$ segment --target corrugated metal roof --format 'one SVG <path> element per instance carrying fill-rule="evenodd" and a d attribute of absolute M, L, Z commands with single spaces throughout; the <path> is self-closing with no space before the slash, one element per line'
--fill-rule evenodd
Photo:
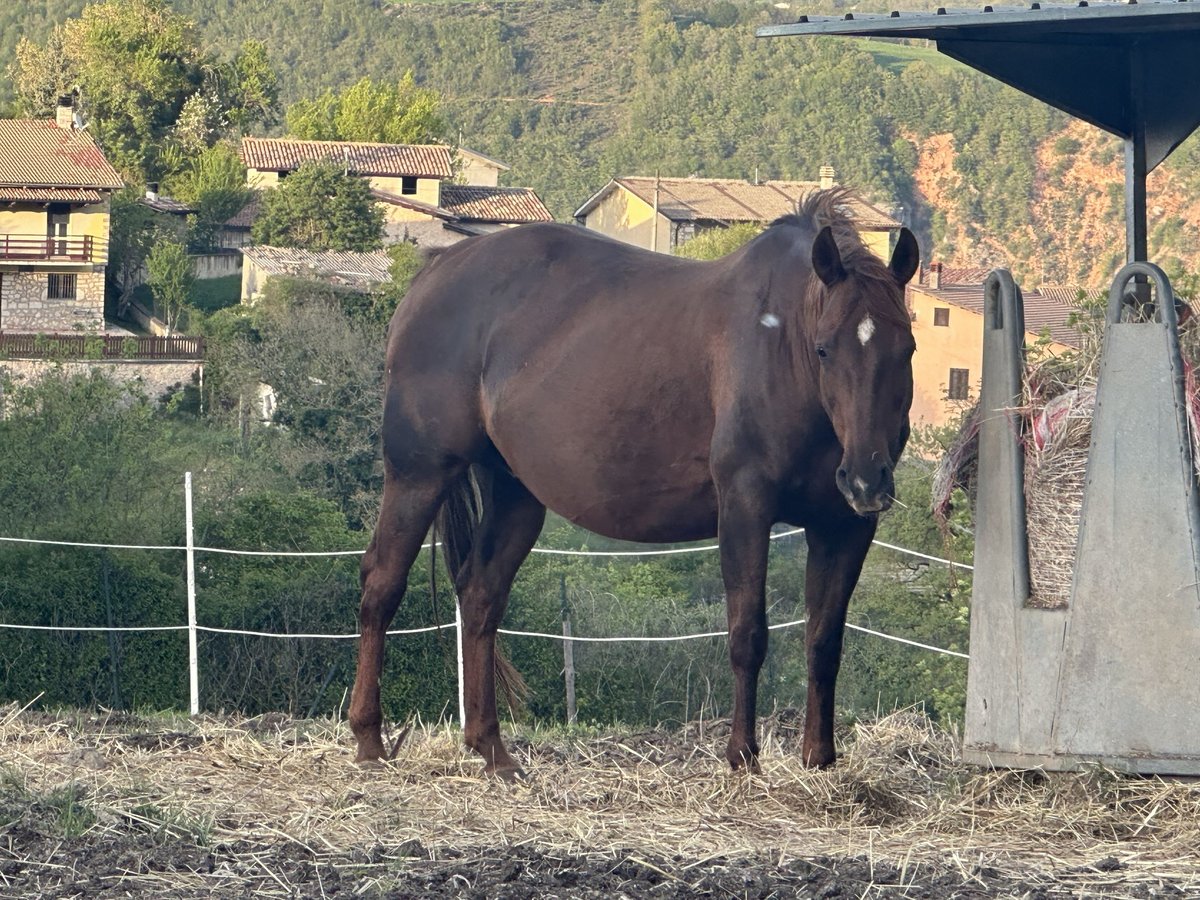
<path fill-rule="evenodd" d="M 0 185 L 30 188 L 50 187 L 91 188 L 115 190 L 123 186 L 122 180 L 87 132 L 61 128 L 52 120 L 0 120 Z"/>
<path fill-rule="evenodd" d="M 465 222 L 523 223 L 545 221 L 552 221 L 553 217 L 532 188 L 500 187 L 448 184 L 443 184 L 441 194 L 441 205 Z"/>
<path fill-rule="evenodd" d="M 615 178 L 576 212 L 575 217 L 585 216 L 617 187 L 624 188 L 652 206 L 657 202 L 659 212 L 672 221 L 769 222 L 794 212 L 805 195 L 819 189 L 819 183 L 806 181 L 769 181 L 757 183 L 733 179 L 626 177 Z M 857 227 L 868 230 L 900 229 L 901 223 L 873 205 L 861 200 L 850 202 L 849 212 Z"/>
<path fill-rule="evenodd" d="M 345 165 L 355 174 L 366 176 L 449 178 L 453 173 L 451 148 L 440 145 L 407 145 L 355 142 L 309 141 L 247 137 L 242 140 L 240 152 L 243 163 L 249 168 L 264 171 L 292 171 L 305 162 L 331 160 Z"/>
<path fill-rule="evenodd" d="M 181 201 L 159 195 L 153 198 L 147 197 L 138 198 L 140 203 L 156 211 L 171 214 L 183 215 L 195 212 L 196 209 Z"/>
<path fill-rule="evenodd" d="M 84 188 L 26 188 L 0 185 L 0 202 L 59 203 L 91 204 L 103 202 L 104 194 L 97 190 Z"/>
<path fill-rule="evenodd" d="M 353 285 L 374 285 L 389 282 L 391 259 L 385 251 L 354 252 L 350 251 L 315 251 L 267 246 L 242 248 L 243 255 L 265 274 L 311 278 Z"/>

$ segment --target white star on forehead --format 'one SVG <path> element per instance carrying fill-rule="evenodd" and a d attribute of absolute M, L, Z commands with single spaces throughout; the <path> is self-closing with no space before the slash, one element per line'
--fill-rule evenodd
<path fill-rule="evenodd" d="M 780 326 L 780 319 L 772 313 L 765 313 L 760 319 L 760 323 L 767 328 L 775 328 Z"/>
<path fill-rule="evenodd" d="M 875 325 L 870 315 L 868 313 L 860 323 L 857 329 L 857 335 L 860 342 L 864 347 L 868 343 L 875 331 Z"/>

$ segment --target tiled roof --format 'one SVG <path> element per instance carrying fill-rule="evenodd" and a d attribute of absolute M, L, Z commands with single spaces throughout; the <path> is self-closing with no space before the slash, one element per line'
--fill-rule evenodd
<path fill-rule="evenodd" d="M 359 252 L 345 251 L 313 251 L 267 246 L 243 247 L 243 255 L 265 274 L 312 278 L 349 285 L 367 286 L 389 282 L 391 257 L 384 251 Z"/>
<path fill-rule="evenodd" d="M 448 178 L 453 175 L 451 147 L 439 145 L 403 145 L 354 142 L 310 141 L 246 137 L 242 140 L 240 154 L 243 162 L 248 168 L 264 171 L 292 171 L 305 162 L 330 160 L 345 164 L 351 172 L 361 176 Z"/>
<path fill-rule="evenodd" d="M 818 182 L 772 181 L 753 183 L 742 180 L 691 178 L 657 178 L 639 177 L 618 177 L 591 198 L 575 213 L 576 218 L 584 216 L 615 188 L 622 187 L 648 204 L 657 206 L 661 214 L 674 221 L 770 222 L 781 216 L 795 212 L 797 205 L 807 194 L 820 188 Z M 859 229 L 899 229 L 902 224 L 878 208 L 860 199 L 850 202 L 850 213 Z"/>
<path fill-rule="evenodd" d="M 123 187 L 123 182 L 87 132 L 59 127 L 51 120 L 0 120 L 0 185 L 30 188 L 58 187 L 115 190 Z"/>
<path fill-rule="evenodd" d="M 444 208 L 420 201 L 410 196 L 401 195 L 376 189 L 371 189 L 370 193 L 373 198 L 381 202 L 417 211 L 438 219 L 449 220 L 455 218 L 454 213 Z"/>
<path fill-rule="evenodd" d="M 503 223 L 521 223 L 545 221 L 552 221 L 553 217 L 532 188 L 502 187 L 444 184 L 441 190 L 441 205 L 464 221 Z"/>
<path fill-rule="evenodd" d="M 1055 286 L 1044 291 L 1036 289 L 1022 292 L 1026 332 L 1038 335 L 1045 329 L 1053 340 L 1068 347 L 1079 348 L 1082 344 L 1082 338 L 1077 329 L 1067 324 L 1072 313 L 1076 312 L 1076 308 L 1061 298 L 1070 289 L 1070 296 L 1075 296 L 1076 290 Z M 909 284 L 909 290 L 920 292 L 939 301 L 983 315 L 984 311 L 984 292 L 982 280 L 973 284 L 946 284 L 943 279 L 942 287 L 936 289 L 924 284 Z"/>
<path fill-rule="evenodd" d="M 0 185 L 0 202 L 63 203 L 101 203 L 105 195 L 98 190 L 83 188 L 29 188 Z"/>
<path fill-rule="evenodd" d="M 223 223 L 223 227 L 237 229 L 250 229 L 260 213 L 262 204 L 262 191 L 253 191 L 247 204 L 235 215 Z"/>

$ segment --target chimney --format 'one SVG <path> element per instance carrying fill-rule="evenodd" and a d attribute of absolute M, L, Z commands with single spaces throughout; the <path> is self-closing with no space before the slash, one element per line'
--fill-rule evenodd
<path fill-rule="evenodd" d="M 937 262 L 929 264 L 928 275 L 928 286 L 933 289 L 940 289 L 941 285 L 942 267 L 942 263 Z"/>
<path fill-rule="evenodd" d="M 819 168 L 819 183 L 820 189 L 825 190 L 832 188 L 834 186 L 836 173 L 834 167 L 826 165 Z"/>
<path fill-rule="evenodd" d="M 62 95 L 58 98 L 56 110 L 56 124 L 60 129 L 71 130 L 74 128 L 74 100 L 73 95 Z"/>
<path fill-rule="evenodd" d="M 145 199 L 153 201 L 158 199 L 159 182 L 147 182 L 145 194 Z"/>

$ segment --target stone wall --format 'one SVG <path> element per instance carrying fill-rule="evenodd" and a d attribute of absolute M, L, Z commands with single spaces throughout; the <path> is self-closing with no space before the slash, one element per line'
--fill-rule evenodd
<path fill-rule="evenodd" d="M 115 381 L 136 383 L 149 398 L 156 401 L 162 399 L 165 392 L 179 384 L 191 384 L 194 379 L 202 383 L 203 375 L 203 363 L 195 361 L 139 361 L 117 360 L 85 361 L 10 360 L 0 361 L 0 374 L 6 370 L 9 375 L 26 383 L 37 380 L 50 371 L 60 370 L 69 374 L 82 373 L 99 368 Z"/>
<path fill-rule="evenodd" d="M 0 272 L 0 331 L 53 332 L 101 332 L 104 327 L 104 270 L 93 272 L 75 272 L 76 278 L 76 298 L 72 300 L 52 300 L 47 298 L 48 272 Z"/>

